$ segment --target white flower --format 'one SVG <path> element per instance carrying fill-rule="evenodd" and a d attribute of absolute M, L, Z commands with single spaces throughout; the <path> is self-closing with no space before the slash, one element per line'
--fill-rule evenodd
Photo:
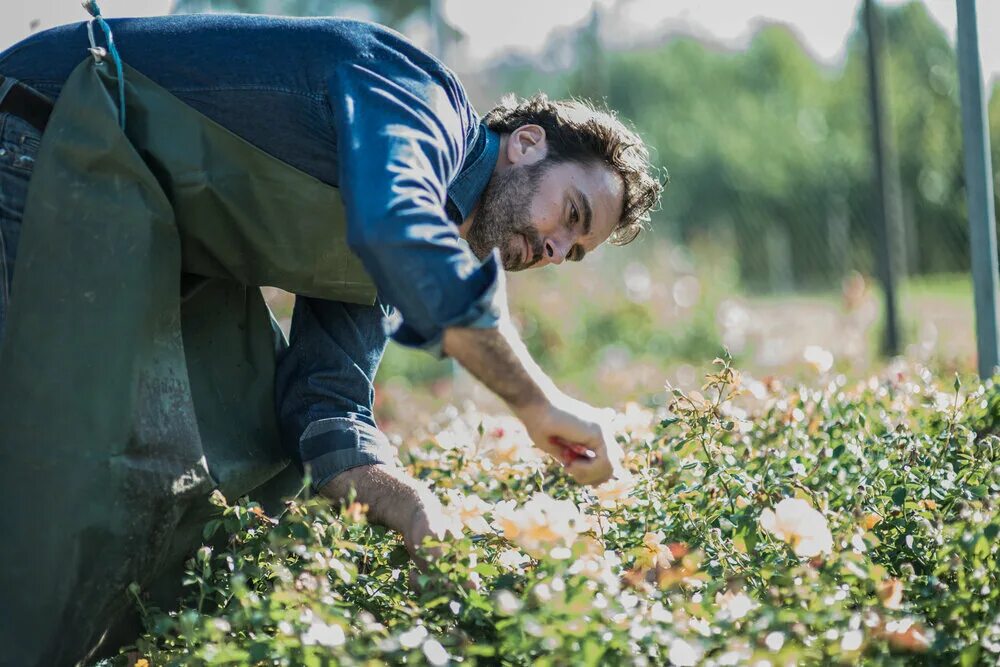
<path fill-rule="evenodd" d="M 497 559 L 497 563 L 509 569 L 517 569 L 526 564 L 531 560 L 528 556 L 516 549 L 509 549 L 500 553 Z"/>
<path fill-rule="evenodd" d="M 781 632 L 776 631 L 770 633 L 766 636 L 764 641 L 766 646 L 773 651 L 779 651 L 785 643 L 785 635 Z"/>
<path fill-rule="evenodd" d="M 337 647 L 342 645 L 346 642 L 346 638 L 343 628 L 338 625 L 329 625 L 318 621 L 312 623 L 306 632 L 301 635 L 301 641 L 303 645 L 320 645 L 330 647 Z"/>
<path fill-rule="evenodd" d="M 521 603 L 515 595 L 506 589 L 501 589 L 495 593 L 494 599 L 497 610 L 501 615 L 511 616 L 518 612 L 521 607 Z"/>
<path fill-rule="evenodd" d="M 449 503 L 445 509 L 446 513 L 475 534 L 483 534 L 491 532 L 490 526 L 484 516 L 494 509 L 477 495 L 466 495 L 457 490 L 450 489 L 446 493 Z"/>
<path fill-rule="evenodd" d="M 430 639 L 423 643 L 422 649 L 425 656 L 430 664 L 439 667 L 448 664 L 450 656 L 441 644 L 436 639 Z"/>
<path fill-rule="evenodd" d="M 858 629 L 854 630 L 850 630 L 845 633 L 841 641 L 840 647 L 842 651 L 854 651 L 860 648 L 863 640 L 863 632 Z"/>
<path fill-rule="evenodd" d="M 805 348 L 803 354 L 803 359 L 816 370 L 820 374 L 826 373 L 833 366 L 834 358 L 831 352 L 821 347 L 814 345 L 810 345 Z"/>
<path fill-rule="evenodd" d="M 502 566 L 511 570 L 520 570 L 522 566 L 531 562 L 531 559 L 516 549 L 508 549 L 502 552 L 497 557 L 497 564 Z"/>
<path fill-rule="evenodd" d="M 711 637 L 711 626 L 707 620 L 696 617 L 692 617 L 689 621 L 689 627 L 703 636 L 707 637 Z"/>
<path fill-rule="evenodd" d="M 623 475 L 614 478 L 595 487 L 592 490 L 601 507 L 605 509 L 612 509 L 619 505 L 630 505 L 633 499 L 629 498 L 635 487 L 635 482 L 631 475 Z"/>
<path fill-rule="evenodd" d="M 753 655 L 753 651 L 749 643 L 744 639 L 738 639 L 731 641 L 727 651 L 716 657 L 716 664 L 722 666 L 749 665 Z"/>
<path fill-rule="evenodd" d="M 675 638 L 671 643 L 668 656 L 670 663 L 678 667 L 692 667 L 697 664 L 701 656 L 701 652 L 697 648 L 681 638 Z"/>
<path fill-rule="evenodd" d="M 580 574 L 600 584 L 603 590 L 610 594 L 615 595 L 619 592 L 621 583 L 620 574 L 616 569 L 620 569 L 620 558 L 613 552 L 605 552 L 602 547 L 599 552 L 583 554 L 572 563 L 566 572 L 572 575 Z"/>
<path fill-rule="evenodd" d="M 586 521 L 575 504 L 568 500 L 557 500 L 541 492 L 537 492 L 521 507 L 514 507 L 512 503 L 497 503 L 493 513 L 495 527 L 502 531 L 505 537 L 536 558 L 541 558 L 549 554 L 556 547 L 571 547 L 578 535 L 586 529 Z"/>
<path fill-rule="evenodd" d="M 481 427 L 483 431 L 479 449 L 487 458 L 495 464 L 514 464 L 542 459 L 539 453 L 534 447 L 533 443 L 524 426 L 520 421 L 512 417 L 484 417 Z"/>
<path fill-rule="evenodd" d="M 716 616 L 721 620 L 738 620 L 744 617 L 751 611 L 760 605 L 742 591 L 735 593 L 728 591 L 724 593 L 717 593 L 715 600 L 720 609 L 720 613 Z"/>
<path fill-rule="evenodd" d="M 428 634 L 426 628 L 419 625 L 399 635 L 399 642 L 401 647 L 405 649 L 412 649 L 421 644 Z"/>
<path fill-rule="evenodd" d="M 810 558 L 822 553 L 832 553 L 833 540 L 824 516 L 809 505 L 806 501 L 796 498 L 785 498 L 773 509 L 767 508 L 761 513 L 759 524 L 761 528 L 788 543 L 799 557 Z"/>
<path fill-rule="evenodd" d="M 621 433 L 629 435 L 636 439 L 647 440 L 653 436 L 653 426 L 655 419 L 654 411 L 641 407 L 638 403 L 630 402 L 625 405 L 624 411 L 615 413 L 612 422 L 612 427 L 615 433 Z"/>

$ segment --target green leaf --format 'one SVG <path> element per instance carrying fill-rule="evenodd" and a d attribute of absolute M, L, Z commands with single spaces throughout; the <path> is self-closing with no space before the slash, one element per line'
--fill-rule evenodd
<path fill-rule="evenodd" d="M 421 606 L 425 609 L 432 609 L 436 607 L 451 601 L 451 598 L 447 596 L 440 596 L 435 598 L 428 602 L 422 603 Z"/>
<path fill-rule="evenodd" d="M 218 519 L 213 519 L 208 521 L 203 529 L 203 539 L 207 540 L 213 535 L 214 535 L 222 524 L 222 521 Z"/>
<path fill-rule="evenodd" d="M 405 565 L 409 562 L 409 555 L 405 547 L 401 545 L 394 548 L 388 555 L 388 561 L 391 566 L 396 567 L 401 567 Z"/>
<path fill-rule="evenodd" d="M 472 570 L 483 576 L 494 576 L 499 574 L 500 570 L 494 565 L 487 563 L 480 563 Z"/>
<path fill-rule="evenodd" d="M 963 667 L 971 667 L 978 664 L 981 651 L 979 644 L 974 644 L 963 649 L 960 654 L 960 665 Z"/>
<path fill-rule="evenodd" d="M 907 493 L 905 486 L 900 486 L 893 490 L 891 497 L 894 504 L 899 507 L 902 507 L 906 497 Z"/>

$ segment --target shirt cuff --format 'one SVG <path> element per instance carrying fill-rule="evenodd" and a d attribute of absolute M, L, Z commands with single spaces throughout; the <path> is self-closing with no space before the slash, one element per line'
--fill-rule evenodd
<path fill-rule="evenodd" d="M 493 249 L 492 254 L 482 262 L 481 268 L 492 272 L 492 281 L 484 292 L 460 315 L 444 323 L 432 338 L 424 339 L 404 322 L 397 308 L 385 321 L 386 332 L 398 343 L 405 346 L 426 351 L 440 360 L 447 357 L 443 350 L 443 334 L 445 329 L 451 327 L 474 328 L 484 329 L 497 328 L 502 315 L 505 311 L 507 302 L 506 281 L 498 249 Z"/>
<path fill-rule="evenodd" d="M 313 489 L 317 492 L 334 477 L 347 470 L 364 465 L 394 465 L 394 451 L 387 438 L 382 432 L 367 423 L 346 417 L 324 418 L 310 423 L 299 440 L 299 450 L 304 471 L 308 471 Z"/>

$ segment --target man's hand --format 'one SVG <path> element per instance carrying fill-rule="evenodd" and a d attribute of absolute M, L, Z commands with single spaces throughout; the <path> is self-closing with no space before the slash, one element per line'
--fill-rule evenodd
<path fill-rule="evenodd" d="M 400 533 L 407 549 L 415 564 L 422 570 L 426 570 L 428 558 L 433 559 L 439 550 L 420 548 L 426 536 L 442 541 L 453 524 L 445 514 L 438 498 L 423 484 L 397 467 L 385 465 L 364 465 L 344 471 L 332 479 L 320 490 L 322 495 L 336 503 L 346 502 L 353 488 L 357 502 L 369 505 L 368 517 L 369 522 L 385 526 Z"/>
<path fill-rule="evenodd" d="M 506 402 L 526 427 L 535 445 L 561 460 L 576 481 L 583 484 L 600 484 L 621 471 L 622 454 L 601 411 L 564 395 L 533 361 L 508 318 L 503 317 L 498 329 L 448 328 L 444 334 L 443 349 Z M 568 447 L 560 446 L 559 442 L 581 445 L 595 454 L 593 460 L 575 457 L 572 461 L 564 455 Z"/>
<path fill-rule="evenodd" d="M 536 445 L 562 462 L 571 476 L 580 484 L 596 485 L 621 474 L 623 453 L 613 436 L 602 411 L 568 397 L 559 397 L 554 400 L 525 406 L 515 411 L 516 416 L 524 423 L 531 438 Z M 584 454 L 585 450 L 594 453 L 592 458 Z"/>
<path fill-rule="evenodd" d="M 422 545 L 427 537 L 437 541 L 443 541 L 449 532 L 454 532 L 460 529 L 451 518 L 446 516 L 439 501 L 435 497 L 432 502 L 422 504 L 414 509 L 412 516 L 406 527 L 400 531 L 409 554 L 414 563 L 421 572 L 426 572 L 430 561 L 438 558 L 442 555 L 440 547 L 426 547 Z"/>

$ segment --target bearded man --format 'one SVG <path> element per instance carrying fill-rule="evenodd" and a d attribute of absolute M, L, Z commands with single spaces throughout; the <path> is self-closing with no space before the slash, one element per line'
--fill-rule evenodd
<path fill-rule="evenodd" d="M 434 496 L 394 464 L 394 454 L 373 415 L 374 377 L 388 339 L 457 361 L 507 403 L 538 447 L 559 459 L 578 483 L 595 485 L 611 478 L 620 462 L 613 437 L 592 408 L 562 394 L 529 357 L 507 314 L 503 273 L 579 261 L 603 243 L 625 244 L 636 237 L 661 191 L 642 141 L 612 114 L 577 101 L 507 98 L 480 119 L 458 80 L 445 66 L 395 32 L 374 24 L 340 19 L 298 19 L 229 15 L 196 15 L 108 21 L 119 55 L 130 66 L 217 125 L 274 158 L 339 191 L 346 220 L 346 243 L 378 291 L 374 303 L 298 295 L 289 339 L 275 357 L 273 397 L 283 450 L 323 496 L 340 503 L 350 495 L 369 506 L 369 519 L 400 532 L 413 556 L 426 536 L 442 536 L 441 508 Z M 19 238 L 34 221 L 22 216 L 40 145 L 50 140 L 46 129 L 52 104 L 94 40 L 84 23 L 38 33 L 0 55 L 0 337 L 11 305 L 17 306 Z M 217 482 L 225 475 L 208 453 L 207 466 Z M 299 223 L 293 209 L 285 221 L 291 229 Z M 107 258 L 91 257 L 79 261 L 102 263 Z"/>

